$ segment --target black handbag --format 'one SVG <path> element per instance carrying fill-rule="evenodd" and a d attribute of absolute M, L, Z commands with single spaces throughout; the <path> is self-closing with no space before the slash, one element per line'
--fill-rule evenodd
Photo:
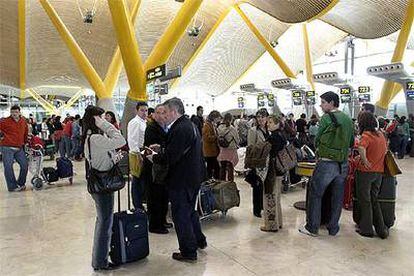
<path fill-rule="evenodd" d="M 90 194 L 102 194 L 111 193 L 117 191 L 121 189 L 125 186 L 125 180 L 123 176 L 122 172 L 118 165 L 114 161 L 113 166 L 110 170 L 106 171 L 101 171 L 94 169 L 91 165 L 91 155 L 90 136 L 88 137 L 89 157 L 88 168 L 87 189 Z M 112 156 L 108 153 L 109 158 L 113 161 Z"/>

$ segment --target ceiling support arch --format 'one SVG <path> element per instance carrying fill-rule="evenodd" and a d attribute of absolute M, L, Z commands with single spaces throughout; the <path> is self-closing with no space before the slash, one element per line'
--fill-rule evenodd
<path fill-rule="evenodd" d="M 280 67 L 286 76 L 292 78 L 296 78 L 295 74 L 293 72 L 278 54 L 257 28 L 240 8 L 239 5 L 235 5 L 234 8 L 238 13 L 246 24 L 263 46 L 266 50 Z"/>
<path fill-rule="evenodd" d="M 26 0 L 18 0 L 18 18 L 19 40 L 19 81 L 20 95 L 20 99 L 25 99 L 26 79 Z"/>
<path fill-rule="evenodd" d="M 391 63 L 401 62 L 404 56 L 414 19 L 414 0 L 409 0 L 409 1 L 401 30 L 397 40 L 396 46 L 394 52 Z M 395 82 L 386 81 L 381 92 L 380 98 L 376 104 L 379 114 L 383 114 L 387 112 L 388 107 L 393 98 L 398 94 L 401 89 L 399 84 L 393 83 Z"/>

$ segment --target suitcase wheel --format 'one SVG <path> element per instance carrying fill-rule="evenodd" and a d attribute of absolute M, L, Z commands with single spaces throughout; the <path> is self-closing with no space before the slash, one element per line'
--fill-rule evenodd
<path fill-rule="evenodd" d="M 41 189 L 43 185 L 43 180 L 39 177 L 33 177 L 31 181 L 31 182 L 33 186 L 36 190 Z"/>

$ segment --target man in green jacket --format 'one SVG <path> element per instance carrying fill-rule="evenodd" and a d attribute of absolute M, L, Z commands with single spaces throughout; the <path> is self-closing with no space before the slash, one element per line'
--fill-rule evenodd
<path fill-rule="evenodd" d="M 332 203 L 329 221 L 327 228 L 330 235 L 335 236 L 339 230 L 339 221 L 341 213 L 344 191 L 345 181 L 348 171 L 348 160 L 349 148 L 354 144 L 352 120 L 344 113 L 338 110 L 339 104 L 339 96 L 335 93 L 330 91 L 321 95 L 321 108 L 325 114 L 321 118 L 318 132 L 315 139 L 316 151 L 318 159 L 316 167 L 313 174 L 308 192 L 309 196 L 307 204 L 307 208 L 306 225 L 300 228 L 298 232 L 312 236 L 317 236 L 321 220 L 321 212 L 322 198 L 326 189 L 331 185 L 332 189 L 331 201 Z"/>

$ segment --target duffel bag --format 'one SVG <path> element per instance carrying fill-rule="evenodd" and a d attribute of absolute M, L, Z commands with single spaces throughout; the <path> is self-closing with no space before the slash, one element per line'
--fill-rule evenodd
<path fill-rule="evenodd" d="M 224 212 L 234 207 L 238 207 L 240 204 L 240 198 L 239 191 L 235 182 L 218 182 L 217 184 L 212 187 L 213 194 L 215 203 L 215 209 Z"/>
<path fill-rule="evenodd" d="M 59 180 L 59 176 L 57 170 L 55 168 L 51 167 L 46 167 L 44 168 L 43 169 L 43 174 L 46 180 L 50 183 L 55 182 Z"/>

